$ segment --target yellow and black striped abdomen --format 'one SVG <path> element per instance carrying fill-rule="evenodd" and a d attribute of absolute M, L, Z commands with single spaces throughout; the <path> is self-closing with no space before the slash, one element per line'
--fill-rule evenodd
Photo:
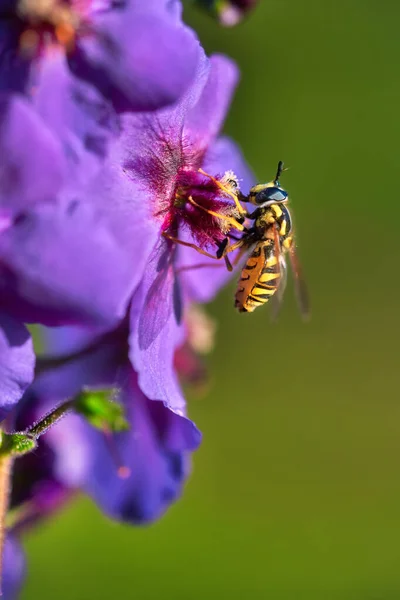
<path fill-rule="evenodd" d="M 242 271 L 235 298 L 235 306 L 241 312 L 252 312 L 259 306 L 266 303 L 276 291 L 279 283 L 280 271 L 273 240 L 269 239 L 257 244 Z"/>

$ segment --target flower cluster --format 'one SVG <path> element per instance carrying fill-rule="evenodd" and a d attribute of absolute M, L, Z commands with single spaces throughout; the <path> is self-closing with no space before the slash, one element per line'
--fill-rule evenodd
<path fill-rule="evenodd" d="M 2 545 L 2 584 L 5 600 L 16 597 L 23 576 L 24 560 L 18 540 L 24 530 L 60 508 L 76 491 L 83 490 L 112 518 L 139 525 L 157 519 L 180 494 L 190 468 L 190 455 L 199 445 L 202 435 L 187 416 L 182 384 L 203 382 L 204 368 L 201 357 L 212 345 L 213 326 L 198 305 L 211 299 L 228 278 L 225 268 L 175 240 L 213 252 L 230 231 L 230 219 L 238 215 L 229 193 L 230 185 L 248 191 L 253 179 L 235 142 L 219 135 L 239 76 L 234 63 L 222 55 L 206 56 L 193 32 L 183 24 L 179 0 L 82 1 L 78 0 L 0 0 L 0 393 L 0 482 L 2 505 L 9 489 L 8 515 L 0 514 L 0 531 L 8 530 Z M 35 324 L 41 353 L 35 352 L 28 324 Z M 50 429 L 64 411 L 68 415 Z M 15 456 L 11 478 L 7 473 Z"/>

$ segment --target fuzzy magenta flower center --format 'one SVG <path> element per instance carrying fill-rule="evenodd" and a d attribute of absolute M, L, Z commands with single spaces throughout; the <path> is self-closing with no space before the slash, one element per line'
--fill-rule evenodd
<path fill-rule="evenodd" d="M 183 168 L 178 173 L 174 191 L 164 215 L 162 229 L 166 231 L 171 229 L 176 231 L 180 227 L 188 230 L 196 242 L 202 247 L 222 241 L 230 229 L 231 225 L 229 218 L 238 218 L 236 207 L 225 190 L 233 192 L 239 188 L 236 176 L 230 171 L 221 176 L 208 176 L 197 170 Z"/>
<path fill-rule="evenodd" d="M 201 248 L 221 243 L 231 228 L 234 220 L 241 219 L 232 196 L 240 191 L 237 176 L 232 172 L 206 174 L 202 169 L 204 158 L 204 149 L 201 153 L 187 140 L 181 138 L 172 142 L 175 132 L 163 131 L 155 128 L 151 133 L 152 151 L 145 155 L 126 161 L 123 166 L 125 172 L 142 182 L 143 186 L 151 191 L 153 217 L 161 222 L 161 232 L 176 237 L 185 232 Z"/>

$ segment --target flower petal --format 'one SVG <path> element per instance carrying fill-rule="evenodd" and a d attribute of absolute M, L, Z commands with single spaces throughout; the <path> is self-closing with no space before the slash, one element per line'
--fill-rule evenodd
<path fill-rule="evenodd" d="M 193 250 L 182 246 L 179 250 L 177 262 L 178 268 L 183 266 L 187 267 L 210 264 L 210 268 L 185 269 L 181 275 L 182 286 L 190 300 L 198 302 L 208 302 L 214 297 L 221 287 L 225 285 L 232 275 L 226 268 L 224 262 L 202 257 Z M 227 170 L 232 170 L 238 178 L 241 189 L 246 194 L 255 181 L 253 174 L 247 164 L 239 147 L 230 139 L 222 136 L 209 149 L 204 159 L 203 168 L 206 172 L 222 176 Z"/>
<path fill-rule="evenodd" d="M 222 55 L 212 55 L 209 60 L 210 66 L 210 70 L 207 82 L 197 103 L 190 111 L 186 117 L 185 122 L 184 134 L 191 142 L 195 146 L 205 150 L 220 132 L 228 110 L 239 76 L 238 70 L 236 64 L 228 58 Z"/>
<path fill-rule="evenodd" d="M 193 32 L 167 15 L 160 15 L 151 10 L 139 9 L 133 4 L 127 3 L 120 7 L 99 15 L 95 21 L 95 34 L 80 40 L 75 51 L 69 61 L 71 69 L 77 76 L 93 82 L 106 97 L 111 99 L 117 111 L 139 111 L 154 110 L 176 102 L 187 88 L 194 77 L 199 56 L 199 44 Z"/>
<path fill-rule="evenodd" d="M 46 124 L 61 144 L 68 166 L 68 179 L 64 182 L 69 188 L 76 189 L 83 183 L 99 172 L 108 153 L 110 142 L 119 135 L 119 122 L 114 110 L 109 101 L 104 98 L 96 88 L 87 82 L 76 79 L 70 72 L 65 58 L 61 53 L 49 54 L 41 64 L 40 71 L 35 83 L 35 90 L 32 100 L 35 108 Z"/>
<path fill-rule="evenodd" d="M 176 347 L 182 342 L 183 330 L 181 325 L 182 299 L 178 281 L 175 277 L 172 264 L 173 260 L 170 244 L 162 239 L 157 245 L 145 271 L 140 287 L 133 296 L 130 313 L 130 357 L 133 367 L 138 373 L 139 385 L 144 394 L 150 399 L 163 401 L 169 408 L 178 414 L 185 415 L 185 401 L 174 368 L 174 354 Z"/>
<path fill-rule="evenodd" d="M 77 393 L 83 386 L 96 387 L 115 384 L 121 388 L 120 400 L 124 403 L 131 428 L 128 432 L 117 434 L 110 437 L 91 427 L 75 415 L 68 416 L 47 434 L 46 440 L 53 448 L 56 459 L 54 468 L 56 479 L 69 487 L 83 487 L 108 515 L 114 518 L 135 523 L 147 522 L 158 517 L 179 495 L 189 467 L 188 453 L 198 447 L 201 436 L 195 425 L 188 420 L 173 413 L 161 403 L 149 400 L 140 390 L 137 383 L 137 376 L 126 362 L 126 349 L 119 334 L 115 332 L 98 345 L 97 349 L 69 362 L 64 366 L 43 373 L 33 386 L 35 395 L 41 398 L 44 404 L 54 404 Z M 122 465 L 130 470 L 130 476 L 123 478 L 118 470 Z M 64 328 L 65 345 L 69 345 L 69 332 Z M 71 330 L 72 337 L 76 339 L 77 330 Z M 53 342 L 57 334 L 55 330 L 52 334 Z M 62 344 L 57 343 L 59 350 Z"/>
<path fill-rule="evenodd" d="M 129 143 L 122 150 L 119 143 L 112 146 L 109 157 L 101 171 L 89 181 L 82 191 L 83 197 L 93 203 L 94 208 L 117 240 L 121 252 L 124 252 L 131 269 L 131 275 L 137 283 L 140 279 L 151 251 L 155 244 L 159 230 L 159 225 L 151 214 L 153 198 L 149 190 L 126 172 L 125 165 L 128 158 L 129 151 L 136 152 L 137 147 L 134 140 L 129 139 Z"/>
<path fill-rule="evenodd" d="M 43 414 L 58 404 L 77 395 L 84 387 L 95 388 L 113 388 L 117 383 L 118 374 L 127 362 L 127 349 L 126 336 L 123 331 L 117 330 L 106 334 L 87 328 L 64 327 L 45 330 L 43 337 L 46 355 L 56 359 L 53 365 L 47 358 L 43 366 L 43 357 L 39 357 L 37 367 L 39 374 L 30 390 Z M 54 427 L 47 432 L 45 441 L 53 449 L 54 461 L 52 466 L 54 479 L 68 488 L 78 488 L 84 484 L 93 459 L 92 454 L 97 450 L 91 446 L 89 433 L 91 429 L 78 415 L 70 414 Z M 58 363 L 58 357 L 71 354 L 76 354 L 76 358 L 69 357 L 64 363 Z M 32 406 L 32 398 L 27 400 Z M 40 415 L 36 414 L 34 418 L 38 419 Z"/>
<path fill-rule="evenodd" d="M 32 106 L 19 95 L 13 95 L 1 94 L 0 99 L 0 153 L 1 157 L 0 172 L 0 215 L 3 220 L 24 210 L 36 203 L 52 201 L 60 188 L 64 177 L 65 167 L 60 145 L 40 117 L 32 110 Z"/>
<path fill-rule="evenodd" d="M 121 477 L 107 441 L 104 436 L 94 430 L 87 431 L 94 449 L 92 467 L 87 476 L 85 488 L 107 514 L 114 518 L 136 524 L 146 523 L 159 517 L 179 496 L 190 468 L 188 452 L 197 449 L 201 439 L 200 433 L 190 421 L 173 413 L 161 403 L 152 401 L 145 397 L 137 385 L 135 374 L 131 372 L 122 391 L 122 397 L 131 427 L 130 431 L 114 435 L 115 453 L 122 465 L 130 471 L 129 477 Z"/>
<path fill-rule="evenodd" d="M 90 206 L 73 202 L 64 207 L 44 206 L 20 216 L 0 237 L 0 262 L 1 266 L 0 291 L 0 306 L 26 322 L 39 322 L 49 325 L 72 324 L 110 325 L 123 317 L 135 281 L 136 273 L 113 237 L 91 210 Z"/>
<path fill-rule="evenodd" d="M 18 596 L 25 574 L 25 559 L 22 548 L 15 538 L 8 534 L 5 541 L 2 570 L 3 574 L 2 589 L 2 598 L 5 600 L 16 600 Z"/>
<path fill-rule="evenodd" d="M 21 398 L 25 390 L 31 383 L 34 377 L 35 355 L 33 349 L 32 341 L 28 331 L 22 324 L 5 314 L 0 313 L 0 383 L 1 387 L 0 400 L 0 420 L 4 419 L 7 414 Z"/>

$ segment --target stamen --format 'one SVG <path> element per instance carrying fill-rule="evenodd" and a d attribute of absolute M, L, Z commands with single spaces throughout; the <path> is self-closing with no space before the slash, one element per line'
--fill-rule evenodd
<path fill-rule="evenodd" d="M 236 207 L 240 214 L 244 216 L 248 213 L 241 205 L 237 196 L 228 186 L 223 184 L 223 183 L 214 177 L 210 175 L 200 168 L 198 171 L 202 174 L 207 177 L 211 180 L 221 189 L 234 200 Z"/>
<path fill-rule="evenodd" d="M 189 196 L 188 199 L 189 202 L 198 208 L 211 215 L 227 222 L 233 227 L 240 231 L 244 231 L 244 226 L 237 221 L 237 220 L 222 213 L 218 213 L 212 210 L 206 209 L 199 204 L 193 200 L 192 196 Z"/>

